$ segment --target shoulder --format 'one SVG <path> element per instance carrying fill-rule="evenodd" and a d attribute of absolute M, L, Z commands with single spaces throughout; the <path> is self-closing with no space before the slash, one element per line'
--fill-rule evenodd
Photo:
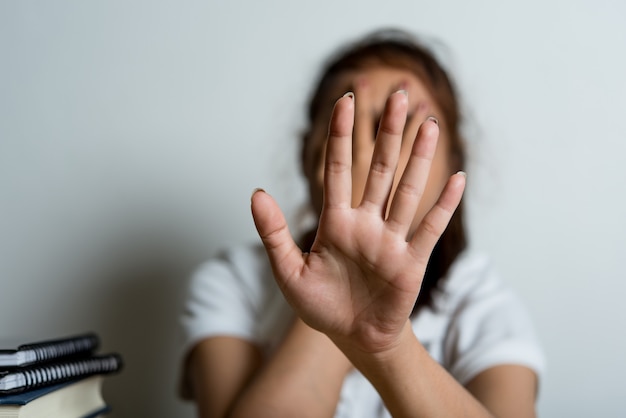
<path fill-rule="evenodd" d="M 440 292 L 435 299 L 435 310 L 447 319 L 447 330 L 444 343 L 444 356 L 447 367 L 460 382 L 465 383 L 477 374 L 492 366 L 506 364 L 515 364 L 527 366 L 540 375 L 544 368 L 544 357 L 529 312 L 521 299 L 501 278 L 487 256 L 468 251 L 462 254 L 452 267 L 448 276 L 444 281 Z"/>
<path fill-rule="evenodd" d="M 269 297 L 278 291 L 274 282 L 268 260 L 261 246 L 250 245 L 231 248 L 201 264 L 192 274 L 188 283 L 181 319 L 187 349 L 201 339 L 217 335 L 233 336 L 249 340 L 256 340 L 258 331 L 258 317 Z"/>
<path fill-rule="evenodd" d="M 215 336 L 229 336 L 245 340 L 268 350 L 272 349 L 292 319 L 292 313 L 274 279 L 269 261 L 262 245 L 246 245 L 227 249 L 215 257 L 201 264 L 191 276 L 183 306 L 183 311 L 180 319 L 183 333 L 183 350 L 187 350 L 203 339 Z"/>
<path fill-rule="evenodd" d="M 441 288 L 435 297 L 435 309 L 453 316 L 462 312 L 488 311 L 493 309 L 502 310 L 509 310 L 513 313 L 526 314 L 526 310 L 523 306 L 522 302 L 511 287 L 505 282 L 497 271 L 492 261 L 487 255 L 470 251 L 463 252 L 451 267 L 447 276 L 442 282 Z"/>
<path fill-rule="evenodd" d="M 465 251 L 459 255 L 457 259 L 452 265 L 447 275 L 442 282 L 441 291 L 437 294 L 436 301 L 438 307 L 445 309 L 460 303 L 465 299 L 479 297 L 491 292 L 504 290 L 504 284 L 497 274 L 489 257 L 483 254 L 471 251 Z"/>
<path fill-rule="evenodd" d="M 198 266 L 191 276 L 189 286 L 190 296 L 201 295 L 206 291 L 214 291 L 218 288 L 230 288 L 253 294 L 262 291 L 272 277 L 267 274 L 271 269 L 266 254 L 261 245 L 245 245 L 225 249 L 216 256 L 204 262 Z"/>

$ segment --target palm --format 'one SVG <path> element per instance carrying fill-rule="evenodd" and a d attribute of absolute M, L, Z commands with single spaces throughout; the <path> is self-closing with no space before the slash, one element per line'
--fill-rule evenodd
<path fill-rule="evenodd" d="M 330 334 L 351 335 L 401 327 L 408 315 L 417 295 L 423 274 L 420 264 L 407 255 L 407 242 L 386 230 L 384 222 L 365 212 L 351 209 L 333 211 L 324 214 L 324 221 L 320 223 L 317 239 L 303 265 L 300 281 L 312 284 L 304 286 L 285 284 L 285 292 L 292 303 L 301 308 L 301 315 L 309 324 Z M 368 225 L 367 230 L 360 230 L 358 225 Z M 397 316 L 398 309 L 406 314 Z"/>
<path fill-rule="evenodd" d="M 271 261 L 276 279 L 286 298 L 300 317 L 311 326 L 336 339 L 351 338 L 362 350 L 379 350 L 392 343 L 406 322 L 418 293 L 430 253 L 459 202 L 464 183 L 461 176 L 453 176 L 434 207 L 428 213 L 414 232 L 410 230 L 428 175 L 437 140 L 437 126 L 431 122 L 422 127 L 413 147 L 413 151 L 387 213 L 387 204 L 395 172 L 406 112 L 406 96 L 398 93 L 391 96 L 385 108 L 370 171 L 361 204 L 351 208 L 351 161 L 353 100 L 346 96 L 337 102 L 330 124 L 324 180 L 324 203 L 316 238 L 309 254 L 302 254 L 288 232 L 284 217 L 276 204 L 267 194 L 257 193 L 253 196 L 252 205 L 254 219 Z M 413 232 L 411 239 L 407 241 L 408 232 Z"/>

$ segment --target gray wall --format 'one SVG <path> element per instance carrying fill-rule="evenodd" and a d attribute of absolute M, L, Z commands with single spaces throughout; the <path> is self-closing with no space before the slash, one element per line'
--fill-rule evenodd
<path fill-rule="evenodd" d="M 305 4 L 283 0 L 251 2 L 175 1 L 4 1 L 0 3 L 0 337 L 59 335 L 90 329 L 101 334 L 105 351 L 121 351 L 127 363 L 124 373 L 107 381 L 105 395 L 115 408 L 114 417 L 192 417 L 192 407 L 176 400 L 177 318 L 183 285 L 190 268 L 223 246 L 256 240 L 247 200 L 253 187 L 264 186 L 293 214 L 303 198 L 302 183 L 297 173 L 295 136 L 302 125 L 302 107 L 321 59 L 340 42 L 376 27 L 396 24 L 429 38 L 458 79 L 469 116 L 471 159 L 468 199 L 473 247 L 491 254 L 503 276 L 526 300 L 546 348 L 550 369 L 542 383 L 539 409 L 541 416 L 624 417 L 622 376 L 626 375 L 623 296 L 626 292 L 622 263 L 626 240 L 623 156 L 626 152 L 626 24 L 626 3 L 618 1 L 437 1 L 318 1 Z"/>

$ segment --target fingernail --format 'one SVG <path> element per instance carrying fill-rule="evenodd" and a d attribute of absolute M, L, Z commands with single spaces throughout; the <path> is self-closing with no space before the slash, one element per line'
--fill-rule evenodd
<path fill-rule="evenodd" d="M 463 176 L 465 179 L 467 176 L 466 172 L 465 172 L 461 170 L 462 171 L 458 171 L 456 174 Z"/>
<path fill-rule="evenodd" d="M 401 93 L 405 95 L 407 98 L 408 96 L 408 91 L 404 89 L 400 89 L 395 92 L 396 93 Z"/>
<path fill-rule="evenodd" d="M 350 97 L 353 101 L 354 99 L 354 93 L 352 92 L 348 92 L 344 94 L 343 97 Z"/>
<path fill-rule="evenodd" d="M 251 199 L 257 192 L 265 192 L 265 190 L 261 188 L 255 188 L 252 193 L 251 195 Z"/>
<path fill-rule="evenodd" d="M 438 125 L 439 125 L 439 122 L 437 118 L 433 116 L 430 116 L 426 119 L 433 122 Z"/>

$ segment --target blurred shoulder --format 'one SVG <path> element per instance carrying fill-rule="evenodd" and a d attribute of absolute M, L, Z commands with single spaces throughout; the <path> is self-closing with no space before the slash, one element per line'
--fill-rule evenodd
<path fill-rule="evenodd" d="M 201 287 L 208 282 L 218 281 L 222 283 L 238 284 L 253 287 L 263 286 L 265 281 L 272 277 L 268 273 L 271 269 L 268 258 L 261 244 L 249 244 L 229 247 L 221 251 L 215 256 L 203 262 L 196 268 L 191 277 L 191 287 Z"/>
<path fill-rule="evenodd" d="M 444 304 L 448 305 L 458 303 L 465 298 L 483 296 L 490 293 L 497 292 L 510 292 L 495 268 L 492 259 L 487 255 L 483 253 L 470 250 L 462 252 L 452 265 L 447 275 L 443 280 L 438 297 L 436 298 L 438 305 Z"/>

